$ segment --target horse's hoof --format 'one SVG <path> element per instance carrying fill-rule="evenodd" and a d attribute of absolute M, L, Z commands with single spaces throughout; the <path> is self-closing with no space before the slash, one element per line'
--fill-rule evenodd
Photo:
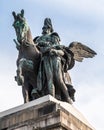
<path fill-rule="evenodd" d="M 75 97 L 74 96 L 70 98 L 74 101 L 72 102 L 75 102 Z"/>
<path fill-rule="evenodd" d="M 33 99 L 33 100 L 39 98 L 40 97 L 37 91 L 37 89 L 33 89 L 31 93 L 31 95 Z"/>
<path fill-rule="evenodd" d="M 73 103 L 71 99 L 72 98 L 68 98 L 67 102 L 71 104 Z"/>

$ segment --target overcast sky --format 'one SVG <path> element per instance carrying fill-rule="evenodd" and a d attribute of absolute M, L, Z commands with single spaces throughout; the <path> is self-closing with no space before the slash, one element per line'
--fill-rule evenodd
<path fill-rule="evenodd" d="M 25 10 L 25 16 L 29 25 L 31 29 L 33 38 L 37 36 L 41 35 L 44 18 L 50 17 L 53 23 L 54 31 L 58 33 L 61 39 L 61 44 L 68 46 L 72 41 L 78 41 L 88 46 L 97 52 L 97 56 L 91 59 L 86 59 L 81 63 L 76 62 L 76 64 L 74 68 L 70 70 L 70 74 L 72 79 L 72 82 L 76 90 L 76 96 L 75 94 L 76 101 L 74 105 L 86 118 L 92 125 L 97 130 L 104 130 L 104 118 L 103 120 L 104 114 L 104 74 L 104 0 L 46 0 L 0 0 L 0 112 L 19 105 L 23 104 L 23 100 L 21 86 L 17 86 L 16 82 L 14 81 L 14 77 L 16 74 L 16 61 L 18 54 L 13 39 L 16 38 L 15 32 L 12 26 L 13 22 L 12 11 L 20 12 L 21 8 Z"/>

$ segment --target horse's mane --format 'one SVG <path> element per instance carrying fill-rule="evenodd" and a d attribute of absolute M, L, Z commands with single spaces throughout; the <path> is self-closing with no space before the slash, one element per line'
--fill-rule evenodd
<path fill-rule="evenodd" d="M 27 42 L 31 44 L 34 44 L 31 31 L 30 28 L 30 26 L 27 32 Z"/>

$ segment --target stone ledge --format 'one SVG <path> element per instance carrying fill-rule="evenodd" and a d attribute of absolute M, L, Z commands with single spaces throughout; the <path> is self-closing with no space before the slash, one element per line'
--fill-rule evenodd
<path fill-rule="evenodd" d="M 2 112 L 0 112 L 0 118 L 7 115 L 12 114 L 14 113 L 28 108 L 39 105 L 40 103 L 42 106 L 42 103 L 46 103 L 46 102 L 50 101 L 51 97 L 52 96 L 49 95 L 45 96 L 41 98 L 39 98 L 30 102 L 26 103 L 16 107 L 10 109 Z"/>
<path fill-rule="evenodd" d="M 50 95 L 46 95 L 48 96 L 45 96 L 30 102 L 19 106 L 8 110 L 0 113 L 0 130 L 4 130 L 4 129 L 8 128 L 8 130 L 31 130 L 34 128 L 34 130 L 38 128 L 40 129 L 38 130 L 45 130 L 43 129 L 50 130 L 52 127 L 52 129 L 61 128 L 56 130 L 60 130 L 62 127 L 62 129 L 71 130 L 95 130 L 89 123 L 85 118 L 74 106 L 69 104 L 65 102 L 59 101 Z M 26 129 L 25 128 L 26 126 Z"/>

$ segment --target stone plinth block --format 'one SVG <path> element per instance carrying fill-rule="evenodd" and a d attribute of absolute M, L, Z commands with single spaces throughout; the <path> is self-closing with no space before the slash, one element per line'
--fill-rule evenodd
<path fill-rule="evenodd" d="M 0 130 L 95 130 L 89 123 L 81 113 L 72 105 L 68 104 L 69 103 L 59 101 L 53 97 L 49 95 L 45 96 L 30 102 L 19 106 L 8 110 L 0 113 Z"/>

